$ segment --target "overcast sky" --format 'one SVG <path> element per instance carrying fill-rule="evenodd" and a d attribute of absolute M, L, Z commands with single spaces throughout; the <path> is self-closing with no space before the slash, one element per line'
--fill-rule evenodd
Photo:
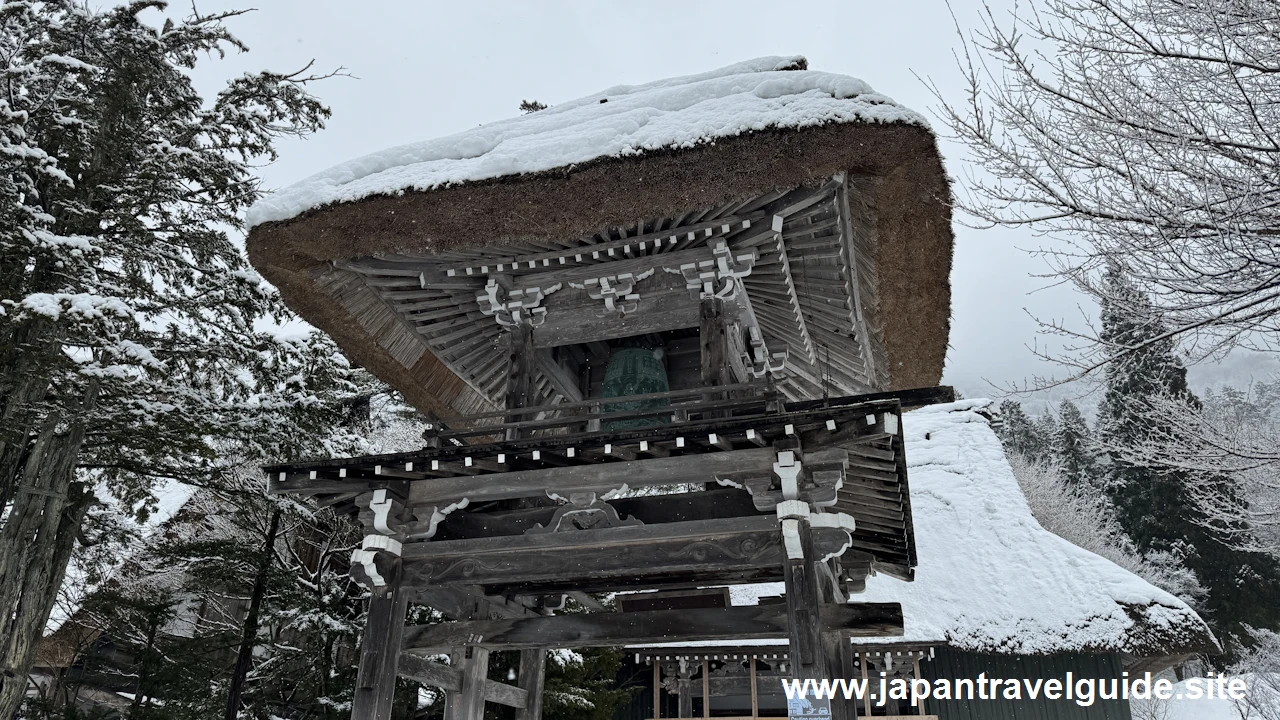
<path fill-rule="evenodd" d="M 387 147 L 442 136 L 517 114 L 522 98 L 552 105 L 611 87 L 701 72 L 757 56 L 803 54 L 812 69 L 854 75 L 901 103 L 929 115 L 940 135 L 946 135 L 931 110 L 937 103 L 920 78 L 932 79 L 951 99 L 962 100 L 961 77 L 951 53 L 957 42 L 955 25 L 943 0 L 837 0 L 830 2 L 511 2 L 411 2 L 407 0 L 258 0 L 258 10 L 229 23 L 251 52 L 203 64 L 196 76 L 204 92 L 214 92 L 224 78 L 252 70 L 292 71 L 315 59 L 317 71 L 344 67 L 353 77 L 333 78 L 314 87 L 334 113 L 326 129 L 309 140 L 281 142 L 279 162 L 261 169 L 268 188 L 285 186 L 340 162 Z M 1028 347 L 1035 342 L 1035 322 L 1028 316 L 1080 318 L 1080 298 L 1033 275 L 1044 272 L 1043 262 L 1023 251 L 1044 242 L 1024 231 L 969 229 L 958 224 L 953 274 L 953 324 L 944 380 L 971 397 L 995 394 L 986 379 L 1001 386 L 1056 370 L 1035 359 Z M 942 139 L 947 168 L 961 191 L 965 178 L 963 148 Z M 952 0 L 957 19 L 966 28 L 978 24 L 978 1 Z M 202 13 L 247 6 L 247 2 L 199 0 Z M 1013 2 L 988 0 L 1000 14 Z"/>

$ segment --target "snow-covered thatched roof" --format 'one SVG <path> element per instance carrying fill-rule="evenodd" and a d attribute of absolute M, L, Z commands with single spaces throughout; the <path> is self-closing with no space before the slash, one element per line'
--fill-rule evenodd
<path fill-rule="evenodd" d="M 879 575 L 868 580 L 866 592 L 851 597 L 851 602 L 899 602 L 904 610 L 904 637 L 858 639 L 862 644 L 942 643 L 968 651 L 1028 655 L 1068 652 L 1120 652 L 1139 657 L 1160 657 L 1212 649 L 1216 645 L 1205 622 L 1181 600 L 1101 557 L 1080 548 L 1045 530 L 1036 522 L 984 411 L 990 401 L 974 400 L 918 409 L 903 417 L 919 563 L 912 584 Z M 760 597 L 782 594 L 781 582 L 731 587 L 734 605 L 754 605 Z"/>
<path fill-rule="evenodd" d="M 922 116 L 875 92 L 866 82 L 847 76 L 807 70 L 804 57 L 762 57 L 708 72 L 632 86 L 618 86 L 536 112 L 474 128 L 454 135 L 387 149 L 333 167 L 270 196 L 253 206 L 246 217 L 248 225 L 288 220 L 314 208 L 411 190 L 430 191 L 444 186 L 571 167 L 602 158 L 633 156 L 656 150 L 694 147 L 721 139 L 772 128 L 795 129 L 833 123 L 899 123 L 928 125 Z"/>
<path fill-rule="evenodd" d="M 935 136 L 923 118 L 853 77 L 809 70 L 803 57 L 768 57 L 694 75 L 619 87 L 446 137 L 395 147 L 338 165 L 262 199 L 248 214 L 247 252 L 252 263 L 301 317 L 332 336 L 348 357 L 400 391 L 417 409 L 445 420 L 491 409 L 499 373 L 452 356 L 460 332 L 473 344 L 498 332 L 489 316 L 423 316 L 421 302 L 453 301 L 453 309 L 469 312 L 477 293 L 464 279 L 443 281 L 439 274 L 458 271 L 447 264 L 478 259 L 481 266 L 463 271 L 478 284 L 513 258 L 666 232 L 755 212 L 783 224 L 777 273 L 800 272 L 808 287 L 836 284 L 856 264 L 858 277 L 835 302 L 853 309 L 860 329 L 840 323 L 827 347 L 833 354 L 833 379 L 860 390 L 934 386 L 941 376 L 950 320 L 951 192 Z M 808 330 L 791 332 L 807 348 Z"/>

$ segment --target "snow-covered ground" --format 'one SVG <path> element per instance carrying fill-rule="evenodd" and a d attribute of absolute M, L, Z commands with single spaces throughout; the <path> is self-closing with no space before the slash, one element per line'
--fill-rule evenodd
<path fill-rule="evenodd" d="M 391 148 L 343 163 L 266 197 L 251 208 L 245 218 L 250 227 L 266 222 L 286 220 L 319 206 L 377 196 L 567 167 L 604 157 L 630 156 L 661 149 L 690 147 L 767 128 L 799 128 L 832 123 L 904 123 L 928 125 L 924 117 L 875 92 L 866 82 L 847 76 L 817 71 L 784 70 L 804 62 L 802 57 L 764 57 L 731 65 L 718 70 L 634 86 L 618 86 L 550 108 L 475 128 L 455 135 Z"/>

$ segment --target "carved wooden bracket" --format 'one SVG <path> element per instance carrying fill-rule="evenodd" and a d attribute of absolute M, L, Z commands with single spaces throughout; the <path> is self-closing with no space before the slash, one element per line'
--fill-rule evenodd
<path fill-rule="evenodd" d="M 521 324 L 527 324 L 535 327 L 545 322 L 546 308 L 540 307 L 544 297 L 561 289 L 560 283 L 544 288 L 531 288 L 508 290 L 500 285 L 495 278 L 491 278 L 486 285 L 483 292 L 476 294 L 476 300 L 482 313 L 495 318 L 499 325 L 509 327 Z"/>
<path fill-rule="evenodd" d="M 749 276 L 756 260 L 755 251 L 734 255 L 723 238 L 715 238 L 710 245 L 714 257 L 710 260 L 704 260 L 694 263 L 687 263 L 679 266 L 679 273 L 684 277 L 687 289 L 700 291 L 700 299 L 720 298 L 725 300 L 733 299 L 741 288 L 741 278 Z"/>
<path fill-rule="evenodd" d="M 557 510 L 546 526 L 538 524 L 525 532 L 531 534 L 600 529 L 622 526 L 643 525 L 641 521 L 629 516 L 625 519 L 621 518 L 615 508 L 603 499 L 598 499 L 594 492 L 572 493 L 569 498 L 570 502 Z"/>
<path fill-rule="evenodd" d="M 781 373 L 785 368 L 788 357 L 787 349 L 777 353 L 771 353 L 764 341 L 759 327 L 753 326 L 748 329 L 747 343 L 749 347 L 743 355 L 743 360 L 747 373 L 753 377 L 759 379 L 770 373 Z"/>
<path fill-rule="evenodd" d="M 779 452 L 773 467 L 775 473 L 773 477 L 758 476 L 735 480 L 717 479 L 720 484 L 743 488 L 751 494 L 755 507 L 761 511 L 775 510 L 783 501 L 798 500 L 818 508 L 829 507 L 835 503 L 848 466 L 848 451 L 838 448 L 831 448 L 807 454 L 802 462 L 792 451 Z"/>
<path fill-rule="evenodd" d="M 387 585 L 395 564 L 401 555 L 403 535 L 400 531 L 402 514 L 404 507 L 402 500 L 383 488 L 364 494 L 355 501 L 362 508 L 359 517 L 367 533 L 360 548 L 353 551 L 351 558 L 351 575 L 355 581 L 371 589 L 381 588 Z"/>
<path fill-rule="evenodd" d="M 627 314 L 635 311 L 640 297 L 634 290 L 637 283 L 653 274 L 653 268 L 637 276 L 630 273 L 624 273 L 614 276 L 604 276 L 587 280 L 581 285 L 570 282 L 570 286 L 583 288 L 593 300 L 602 300 L 605 306 L 604 310 L 596 312 L 596 317 L 604 317 L 614 314 Z"/>

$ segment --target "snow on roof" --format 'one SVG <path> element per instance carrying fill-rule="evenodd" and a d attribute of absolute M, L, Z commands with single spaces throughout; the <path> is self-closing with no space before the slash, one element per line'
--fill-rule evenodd
<path fill-rule="evenodd" d="M 606 157 L 633 156 L 660 149 L 693 147 L 722 138 L 773 128 L 795 129 L 831 123 L 904 123 L 928 126 L 924 117 L 877 93 L 863 81 L 843 75 L 797 69 L 807 66 L 803 57 L 762 57 L 712 71 L 634 86 L 619 86 L 536 112 L 493 123 L 442 138 L 395 147 L 343 163 L 266 197 L 250 209 L 245 217 L 249 228 L 267 222 L 288 220 L 313 208 L 371 197 L 567 167 Z"/>
<path fill-rule="evenodd" d="M 856 639 L 863 644 L 910 643 L 944 643 L 963 650 L 1028 655 L 1075 651 L 1120 651 L 1139 656 L 1159 656 L 1212 643 L 1210 631 L 1196 613 L 1179 599 L 1110 562 L 1047 531 L 1035 520 L 983 410 L 991 401 L 972 400 L 914 410 L 903 417 L 918 563 L 915 582 L 904 582 L 883 575 L 868 579 L 866 592 L 850 597 L 851 602 L 900 602 L 904 617 L 904 637 Z M 733 605 L 755 605 L 760 597 L 783 594 L 782 582 L 730 587 Z M 690 647 L 710 645 L 786 645 L 783 641 L 665 643 L 643 647 Z"/>

